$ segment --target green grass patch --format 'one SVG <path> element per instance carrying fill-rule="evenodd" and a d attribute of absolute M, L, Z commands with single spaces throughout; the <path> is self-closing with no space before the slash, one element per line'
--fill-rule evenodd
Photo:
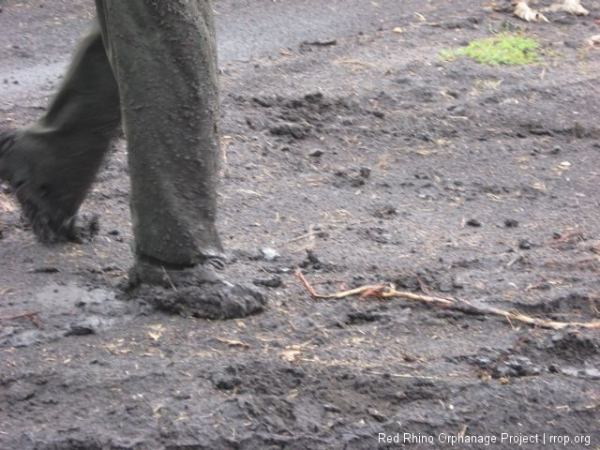
<path fill-rule="evenodd" d="M 449 51 L 442 51 L 440 56 L 445 59 L 450 60 L 455 56 L 467 56 L 479 63 L 495 66 L 500 65 L 524 65 L 539 62 L 541 58 L 538 52 L 539 44 L 533 39 L 517 35 L 503 33 L 492 37 L 472 41 L 469 45 L 462 49 L 454 50 L 450 55 Z"/>

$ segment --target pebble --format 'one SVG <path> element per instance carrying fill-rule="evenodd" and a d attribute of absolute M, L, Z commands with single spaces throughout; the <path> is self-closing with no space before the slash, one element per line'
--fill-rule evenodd
<path fill-rule="evenodd" d="M 521 239 L 518 244 L 519 248 L 523 250 L 528 250 L 532 248 L 532 243 L 527 239 Z"/>
<path fill-rule="evenodd" d="M 325 411 L 335 413 L 341 413 L 341 409 L 338 407 L 334 405 L 330 404 L 324 404 L 323 407 Z"/>
<path fill-rule="evenodd" d="M 281 255 L 274 249 L 269 247 L 265 247 L 260 249 L 260 252 L 263 258 L 264 259 L 268 261 L 273 261 L 280 257 Z"/>
<path fill-rule="evenodd" d="M 482 225 L 482 224 L 479 220 L 475 219 L 470 219 L 466 221 L 466 225 L 472 227 L 481 227 Z"/>
<path fill-rule="evenodd" d="M 281 287 L 283 284 L 281 277 L 275 275 L 271 277 L 267 278 L 254 279 L 253 282 L 254 285 L 274 288 Z"/>
<path fill-rule="evenodd" d="M 493 369 L 492 374 L 494 378 L 512 377 L 533 376 L 539 375 L 542 371 L 540 367 L 534 364 L 529 358 L 522 356 L 511 356 L 508 360 L 503 362 Z"/>

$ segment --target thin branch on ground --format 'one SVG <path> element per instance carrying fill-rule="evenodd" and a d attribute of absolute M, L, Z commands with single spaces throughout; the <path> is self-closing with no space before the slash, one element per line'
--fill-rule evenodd
<path fill-rule="evenodd" d="M 19 319 L 24 318 L 29 319 L 38 328 L 42 328 L 42 327 L 41 323 L 37 317 L 37 315 L 41 313 L 41 311 L 35 311 L 33 312 L 23 313 L 10 316 L 0 316 L 0 321 L 6 321 Z"/>
<path fill-rule="evenodd" d="M 331 294 L 318 294 L 298 268 L 296 275 L 301 281 L 311 297 L 315 299 L 340 299 L 359 295 L 361 298 L 372 297 L 381 299 L 398 298 L 425 303 L 437 308 L 448 308 L 464 312 L 469 314 L 496 315 L 504 317 L 509 321 L 513 320 L 535 326 L 557 330 L 572 327 L 592 329 L 600 329 L 600 321 L 586 322 L 562 322 L 531 317 L 518 313 L 508 311 L 497 308 L 474 304 L 464 300 L 453 298 L 446 298 L 416 294 L 411 292 L 399 291 L 391 286 L 381 285 L 368 285 L 345 291 L 338 292 Z"/>

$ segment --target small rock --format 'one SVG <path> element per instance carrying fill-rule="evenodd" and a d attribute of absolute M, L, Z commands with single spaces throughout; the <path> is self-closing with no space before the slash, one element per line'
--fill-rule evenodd
<path fill-rule="evenodd" d="M 109 363 L 103 360 L 95 359 L 94 359 L 89 362 L 90 365 L 108 366 L 109 366 Z"/>
<path fill-rule="evenodd" d="M 466 225 L 472 227 L 481 227 L 482 225 L 482 224 L 479 220 L 475 219 L 470 219 L 466 221 Z"/>
<path fill-rule="evenodd" d="M 273 261 L 280 257 L 280 254 L 274 249 L 272 248 L 266 247 L 260 249 L 261 256 L 266 260 L 269 261 Z"/>
<path fill-rule="evenodd" d="M 71 327 L 65 334 L 65 336 L 84 336 L 94 334 L 95 332 L 94 328 L 88 325 L 81 325 L 75 324 L 77 325 L 71 325 Z"/>
<path fill-rule="evenodd" d="M 385 422 L 387 421 L 387 417 L 374 408 L 368 408 L 367 411 L 369 415 L 379 422 Z"/>
<path fill-rule="evenodd" d="M 507 228 L 514 228 L 518 227 L 519 223 L 517 220 L 513 219 L 506 219 L 504 223 L 504 226 Z"/>
<path fill-rule="evenodd" d="M 230 376 L 224 374 L 220 374 L 213 379 L 213 383 L 216 389 L 226 391 L 232 390 L 241 385 L 241 381 L 238 377 Z"/>
<path fill-rule="evenodd" d="M 306 268 L 311 267 L 316 270 L 317 270 L 321 269 L 322 265 L 321 261 L 320 260 L 314 251 L 310 250 L 306 250 L 307 255 L 305 260 L 299 265 L 302 268 Z"/>
<path fill-rule="evenodd" d="M 102 318 L 92 316 L 85 319 L 79 322 L 71 324 L 70 329 L 65 332 L 65 336 L 85 336 L 89 335 L 94 334 L 101 328 L 106 326 L 106 322 L 101 319 Z"/>
<path fill-rule="evenodd" d="M 448 110 L 454 114 L 452 115 L 459 116 L 464 116 L 466 113 L 466 111 L 464 107 L 460 105 L 453 105 L 449 107 L 448 106 Z"/>
<path fill-rule="evenodd" d="M 324 95 L 320 92 L 316 92 L 314 93 L 308 94 L 304 96 L 304 98 L 307 102 L 315 104 L 320 102 L 324 99 Z M 326 41 L 324 44 L 326 45 L 335 45 L 337 42 L 334 40 L 330 41 Z M 323 45 L 323 44 L 322 42 L 321 45 Z"/>
<path fill-rule="evenodd" d="M 513 377 L 534 376 L 539 375 L 542 371 L 540 367 L 535 365 L 529 358 L 522 356 L 512 356 L 493 369 L 492 376 L 497 379 L 508 377 Z"/>
<path fill-rule="evenodd" d="M 282 279 L 278 276 L 271 276 L 273 277 L 257 279 L 253 280 L 253 284 L 260 286 L 275 288 L 282 287 L 283 283 Z"/>
<path fill-rule="evenodd" d="M 532 246 L 531 242 L 527 239 L 520 239 L 518 245 L 520 249 L 524 250 L 528 250 L 532 248 Z"/>
<path fill-rule="evenodd" d="M 362 167 L 359 171 L 360 177 L 365 179 L 369 179 L 371 175 L 371 169 L 366 167 Z"/>
<path fill-rule="evenodd" d="M 591 368 L 585 368 L 583 371 L 585 377 L 596 380 L 600 379 L 600 370 L 593 368 L 589 367 Z"/>
<path fill-rule="evenodd" d="M 288 123 L 282 123 L 269 128 L 269 132 L 273 135 L 280 136 L 290 136 L 295 139 L 299 140 L 307 138 L 310 134 L 311 130 L 310 126 L 306 124 Z"/>
<path fill-rule="evenodd" d="M 273 106 L 273 99 L 271 99 L 263 97 L 253 97 L 252 100 L 254 102 L 260 106 L 267 108 Z"/>
<path fill-rule="evenodd" d="M 335 413 L 341 413 L 341 409 L 338 407 L 334 405 L 328 404 L 324 404 L 323 407 L 325 411 Z"/>
<path fill-rule="evenodd" d="M 35 268 L 30 271 L 30 273 L 47 273 L 45 274 L 59 273 L 60 269 L 57 268 L 52 266 L 45 266 L 41 267 Z"/>
<path fill-rule="evenodd" d="M 187 400 L 191 398 L 191 396 L 188 392 L 178 391 L 173 394 L 173 398 L 177 400 Z"/>
<path fill-rule="evenodd" d="M 401 390 L 394 393 L 394 398 L 398 400 L 403 400 L 407 398 L 407 395 L 405 391 L 404 391 Z"/>
<path fill-rule="evenodd" d="M 373 212 L 373 216 L 379 218 L 390 218 L 397 215 L 398 213 L 397 209 L 393 206 L 389 205 L 384 205 L 386 206 L 381 207 Z"/>
<path fill-rule="evenodd" d="M 488 367 L 492 364 L 492 360 L 490 358 L 484 357 L 479 357 L 475 359 L 476 364 L 481 368 L 483 369 Z"/>
<path fill-rule="evenodd" d="M 580 369 L 573 367 L 564 367 L 560 369 L 563 374 L 568 376 L 577 377 L 581 375 L 582 374 L 582 370 L 581 372 Z"/>

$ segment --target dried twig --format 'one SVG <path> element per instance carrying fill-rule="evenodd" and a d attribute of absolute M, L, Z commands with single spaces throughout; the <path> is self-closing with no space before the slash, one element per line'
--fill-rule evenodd
<path fill-rule="evenodd" d="M 37 328 L 42 328 L 41 322 L 40 322 L 36 316 L 42 312 L 40 311 L 35 311 L 33 312 L 23 313 L 10 316 L 0 316 L 0 321 L 4 320 L 8 321 L 9 320 L 13 320 L 17 319 L 24 318 L 31 320 Z"/>
<path fill-rule="evenodd" d="M 177 288 L 174 284 L 165 267 L 164 266 L 162 267 L 164 274 L 164 278 L 170 285 L 172 289 L 176 292 L 178 292 Z"/>
<path fill-rule="evenodd" d="M 398 298 L 425 303 L 435 307 L 450 308 L 472 314 L 478 314 L 487 315 L 489 314 L 501 316 L 510 321 L 512 320 L 544 328 L 558 330 L 570 327 L 575 327 L 591 329 L 600 329 L 600 321 L 588 322 L 561 322 L 544 319 L 530 317 L 525 315 L 504 310 L 497 308 L 477 305 L 467 301 L 455 298 L 451 299 L 426 295 L 422 295 L 404 291 L 398 291 L 391 286 L 381 285 L 368 285 L 350 290 L 329 294 L 318 294 L 301 272 L 297 270 L 295 275 L 301 280 L 309 294 L 312 298 L 321 299 L 339 299 L 359 295 L 362 297 L 375 297 L 380 299 L 393 298 Z"/>

